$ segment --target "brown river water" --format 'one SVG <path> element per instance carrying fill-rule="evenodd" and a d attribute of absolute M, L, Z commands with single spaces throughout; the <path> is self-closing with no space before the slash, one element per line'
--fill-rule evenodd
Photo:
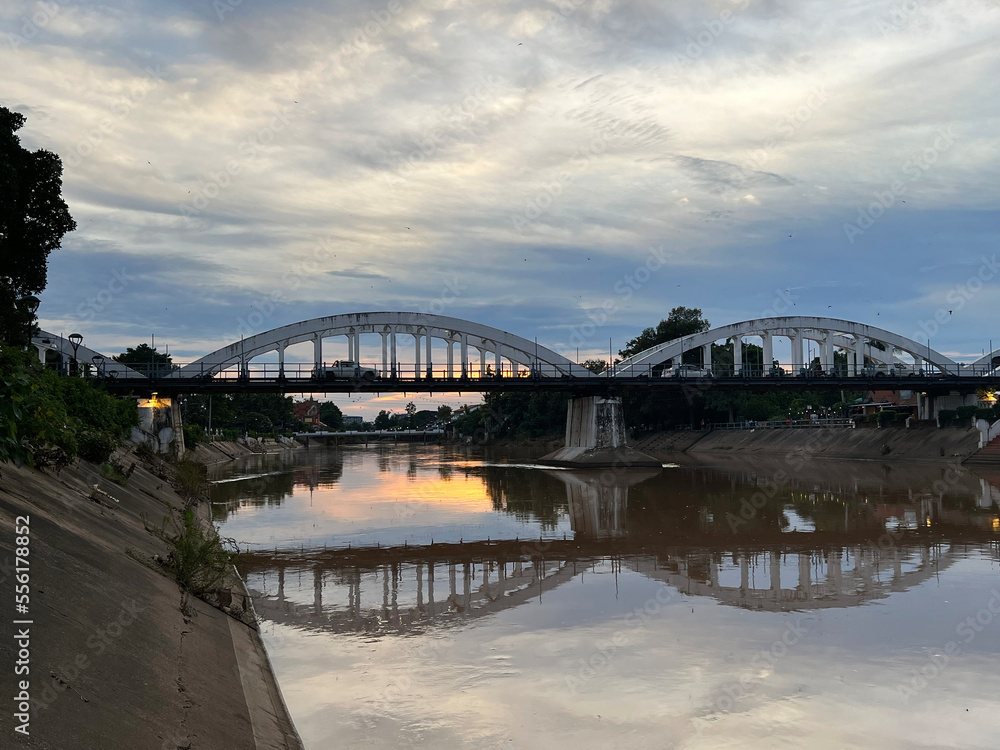
<path fill-rule="evenodd" d="M 331 448 L 252 458 L 217 469 L 211 498 L 220 532 L 248 551 L 241 564 L 286 702 L 307 748 L 551 749 L 616 748 L 1000 748 L 1000 478 L 983 477 L 952 465 L 818 461 L 803 465 L 774 461 L 696 463 L 684 456 L 658 470 L 582 472 L 546 469 L 522 458 L 422 445 Z"/>

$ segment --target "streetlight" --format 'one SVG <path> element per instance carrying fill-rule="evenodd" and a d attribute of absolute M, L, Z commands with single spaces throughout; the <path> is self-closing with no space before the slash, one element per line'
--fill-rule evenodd
<path fill-rule="evenodd" d="M 77 355 L 78 349 L 84 337 L 78 333 L 72 333 L 67 337 L 73 348 L 73 356 L 72 365 L 70 373 L 71 376 L 76 376 L 78 373 L 78 368 Z"/>
<path fill-rule="evenodd" d="M 104 377 L 104 368 L 105 358 L 103 355 L 97 354 L 92 357 L 92 362 L 95 368 L 98 377 Z"/>

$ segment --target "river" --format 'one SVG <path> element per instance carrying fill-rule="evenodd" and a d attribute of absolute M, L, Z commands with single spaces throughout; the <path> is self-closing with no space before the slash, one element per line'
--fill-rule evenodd
<path fill-rule="evenodd" d="M 660 470 L 581 472 L 545 469 L 517 457 L 423 445 L 327 448 L 250 458 L 215 469 L 212 502 L 220 532 L 248 552 L 241 563 L 286 702 L 307 748 L 525 749 L 786 747 L 997 748 L 1000 735 L 1000 488 L 954 465 L 766 461 L 689 464 L 682 458 Z"/>

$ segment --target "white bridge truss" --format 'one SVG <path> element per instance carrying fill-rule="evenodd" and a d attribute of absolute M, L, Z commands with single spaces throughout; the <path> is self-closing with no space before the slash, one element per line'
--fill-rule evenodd
<path fill-rule="evenodd" d="M 278 363 L 273 371 L 280 377 L 284 375 L 286 348 L 304 342 L 313 343 L 312 367 L 319 369 L 324 363 L 324 340 L 345 337 L 350 362 L 360 360 L 362 337 L 381 337 L 381 376 L 411 379 L 484 377 L 503 372 L 524 375 L 527 371 L 540 377 L 596 378 L 593 373 L 559 353 L 528 339 L 485 325 L 451 317 L 413 312 L 363 312 L 321 317 L 269 330 L 227 345 L 168 374 L 172 378 L 209 377 L 234 367 L 247 376 L 252 359 L 276 352 Z M 813 361 L 805 350 L 814 343 L 823 372 L 833 372 L 837 350 L 847 354 L 848 375 L 861 374 L 865 365 L 908 366 L 913 374 L 938 372 L 953 375 L 986 374 L 1000 366 L 1000 348 L 970 364 L 961 364 L 922 343 L 875 326 L 833 318 L 806 316 L 788 316 L 749 320 L 720 327 L 654 346 L 617 364 L 607 376 L 625 378 L 653 375 L 667 363 L 680 363 L 685 352 L 701 349 L 700 360 L 705 368 L 712 369 L 712 344 L 733 342 L 733 373 L 739 376 L 743 366 L 743 343 L 760 345 L 766 375 L 774 359 L 775 339 L 788 339 L 791 352 L 791 374 L 798 375 Z M 44 331 L 32 341 L 43 358 L 46 350 L 56 351 L 65 362 L 73 355 L 69 341 Z M 143 375 L 107 358 L 102 366 L 106 374 L 132 379 Z M 79 346 L 78 357 L 81 362 L 98 361 L 99 353 Z M 444 362 L 435 362 L 434 340 L 445 343 Z M 403 352 L 412 350 L 412 359 Z"/>
<path fill-rule="evenodd" d="M 500 373 L 504 360 L 513 365 L 521 365 L 549 376 L 588 375 L 567 358 L 537 343 L 495 328 L 451 317 L 411 312 L 368 312 L 337 315 L 313 319 L 263 332 L 219 349 L 180 369 L 173 375 L 180 378 L 214 374 L 237 364 L 244 371 L 253 358 L 276 351 L 281 372 L 284 368 L 286 347 L 303 342 L 313 342 L 313 363 L 318 369 L 324 362 L 323 346 L 325 339 L 344 336 L 348 345 L 348 360 L 358 362 L 362 335 L 380 337 L 382 376 L 404 376 L 399 355 L 403 345 L 413 346 L 413 364 L 406 366 L 405 375 L 412 377 L 468 377 L 476 365 L 480 374 L 493 370 Z M 444 363 L 433 363 L 433 339 L 443 341 L 447 348 Z M 478 364 L 472 361 L 469 352 L 474 349 L 478 354 Z M 401 346 L 400 337 L 407 339 Z"/>
<path fill-rule="evenodd" d="M 859 373 L 866 362 L 888 365 L 907 364 L 917 370 L 934 368 L 948 374 L 959 374 L 963 365 L 919 342 L 878 327 L 840 319 L 806 316 L 786 316 L 743 321 L 673 340 L 645 350 L 619 363 L 614 374 L 619 377 L 635 377 L 669 361 L 679 363 L 685 352 L 701 348 L 704 367 L 710 369 L 712 362 L 712 344 L 733 342 L 734 369 L 737 374 L 741 371 L 744 343 L 758 343 L 746 339 L 759 339 L 766 371 L 774 359 L 774 340 L 780 337 L 790 342 L 792 374 L 797 374 L 812 361 L 803 349 L 808 342 L 815 342 L 823 372 L 832 372 L 835 362 L 834 355 L 837 350 L 845 351 L 850 374 Z M 905 353 L 913 359 L 912 363 L 904 361 L 900 356 Z M 986 367 L 990 359 L 987 355 L 978 363 Z"/>

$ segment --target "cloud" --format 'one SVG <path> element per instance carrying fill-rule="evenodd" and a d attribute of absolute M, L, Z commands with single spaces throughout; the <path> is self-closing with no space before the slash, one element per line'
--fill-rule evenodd
<path fill-rule="evenodd" d="M 0 59 L 8 76 L 2 103 L 29 114 L 24 144 L 52 149 L 65 158 L 64 192 L 80 228 L 53 257 L 42 317 L 68 323 L 79 277 L 100 288 L 75 255 L 94 247 L 151 261 L 146 300 L 124 294 L 93 333 L 118 346 L 124 331 L 161 330 L 189 353 L 225 343 L 238 318 L 262 298 L 279 292 L 287 301 L 272 315 L 275 325 L 319 315 L 363 309 L 421 309 L 437 299 L 446 278 L 458 277 L 465 289 L 452 312 L 532 338 L 576 324 L 585 301 L 603 300 L 653 245 L 670 247 L 670 265 L 617 310 L 606 330 L 623 341 L 680 304 L 703 307 L 717 323 L 754 317 L 773 288 L 838 280 L 838 298 L 812 294 L 803 306 L 843 305 L 844 315 L 907 332 L 918 315 L 925 284 L 916 271 L 941 262 L 970 262 L 997 240 L 999 184 L 989 164 L 997 142 L 992 111 L 1000 15 L 971 0 L 920 6 L 901 28 L 886 32 L 879 24 L 888 9 L 773 2 L 582 4 L 571 12 L 519 0 L 487 9 L 434 2 L 257 5 L 243 2 L 222 15 L 209 4 L 139 3 L 128 14 L 105 5 L 65 5 L 37 30 L 24 25 L 36 6 L 8 3 L 0 20 Z M 845 241 L 843 228 L 932 144 L 941 128 L 952 128 L 954 141 L 854 247 Z M 948 333 L 956 349 L 973 349 L 988 323 L 972 316 Z M 290 285 L 288 273 L 309 263 L 320 240 L 334 248 L 322 263 Z M 862 302 L 877 295 L 895 300 L 891 308 Z"/>

